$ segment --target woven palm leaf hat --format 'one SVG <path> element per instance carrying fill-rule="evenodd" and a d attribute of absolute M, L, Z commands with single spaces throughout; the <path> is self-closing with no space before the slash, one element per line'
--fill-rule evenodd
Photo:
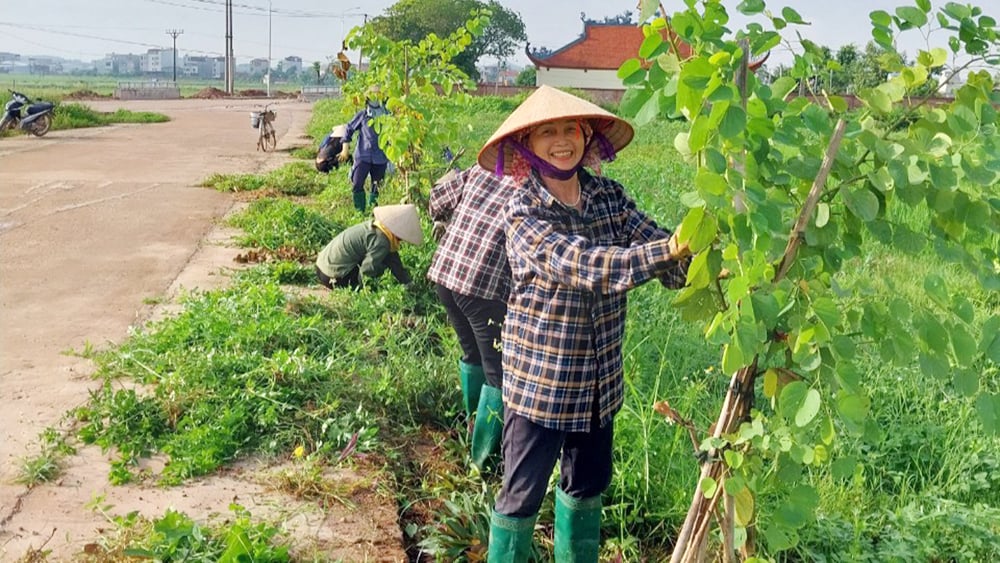
<path fill-rule="evenodd" d="M 415 245 L 421 245 L 423 241 L 423 234 L 416 208 L 413 204 L 401 204 L 397 205 L 378 206 L 373 209 L 374 217 L 398 238 Z"/>
<path fill-rule="evenodd" d="M 608 140 L 616 153 L 629 144 L 634 136 L 634 129 L 628 122 L 590 102 L 547 85 L 542 85 L 514 110 L 490 138 L 478 154 L 478 163 L 488 170 L 509 174 L 514 152 L 513 146 L 505 146 L 505 141 L 542 123 L 564 119 L 586 119 Z M 500 157 L 501 146 L 503 151 L 502 162 L 502 169 L 498 170 L 497 162 Z"/>

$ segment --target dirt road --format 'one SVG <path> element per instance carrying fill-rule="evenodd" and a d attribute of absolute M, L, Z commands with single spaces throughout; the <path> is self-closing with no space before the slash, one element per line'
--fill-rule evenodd
<path fill-rule="evenodd" d="M 57 482 L 29 489 L 15 483 L 21 458 L 37 453 L 37 437 L 45 428 L 58 426 L 65 412 L 84 402 L 91 387 L 91 362 L 65 352 L 122 341 L 130 329 L 155 313 L 144 301 L 168 300 L 181 287 L 206 289 L 226 281 L 216 271 L 229 265 L 236 251 L 223 245 L 226 234 L 215 222 L 232 207 L 233 197 L 195 186 L 211 173 L 254 173 L 277 167 L 289 159 L 284 149 L 310 144 L 303 131 L 311 115 L 311 104 L 285 100 L 277 105 L 278 151 L 268 154 L 255 151 L 256 138 L 248 114 L 260 101 L 226 99 L 125 102 L 86 102 L 102 112 L 119 108 L 167 113 L 171 122 L 51 132 L 42 139 L 20 135 L 0 139 L 0 477 L 0 561 L 12 561 L 41 546 L 52 551 L 49 561 L 69 561 L 108 524 L 105 517 L 84 506 L 100 497 L 115 515 L 137 510 L 149 517 L 160 516 L 170 506 L 200 520 L 227 514 L 229 502 L 239 502 L 255 516 L 278 518 L 300 538 L 297 544 L 347 561 L 405 561 L 391 502 L 358 504 L 359 508 L 336 515 L 268 490 L 254 467 L 248 467 L 172 489 L 110 486 L 107 482 L 108 457 L 95 448 L 81 448 Z"/>

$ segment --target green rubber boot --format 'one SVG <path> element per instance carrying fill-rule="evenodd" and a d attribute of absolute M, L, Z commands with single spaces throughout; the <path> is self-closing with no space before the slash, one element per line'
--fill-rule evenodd
<path fill-rule="evenodd" d="M 463 403 L 467 416 L 471 418 L 479 403 L 481 390 L 485 382 L 485 376 L 481 365 L 469 364 L 460 360 L 459 364 L 460 378 L 463 395 Z"/>
<path fill-rule="evenodd" d="M 537 515 L 521 518 L 505 516 L 492 511 L 490 525 L 490 531 L 487 562 L 492 563 L 526 563 L 531 553 L 532 537 Z"/>
<path fill-rule="evenodd" d="M 472 463 L 482 472 L 488 467 L 495 467 L 498 461 L 503 427 L 503 415 L 504 409 L 501 389 L 483 384 L 477 410 L 471 444 L 471 453 Z"/>
<path fill-rule="evenodd" d="M 364 192 L 352 192 L 354 206 L 360 213 L 364 214 L 366 209 L 366 197 Z"/>
<path fill-rule="evenodd" d="M 379 195 L 377 189 L 373 189 L 370 194 L 369 199 L 369 203 L 371 207 L 373 207 L 377 206 L 378 196 Z"/>
<path fill-rule="evenodd" d="M 554 555 L 556 563 L 598 563 L 600 537 L 600 524 L 602 505 L 600 495 L 584 499 L 577 499 L 564 492 L 561 488 L 557 488 L 555 499 Z"/>

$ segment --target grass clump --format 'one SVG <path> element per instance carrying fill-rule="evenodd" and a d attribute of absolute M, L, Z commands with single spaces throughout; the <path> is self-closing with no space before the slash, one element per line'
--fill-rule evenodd
<path fill-rule="evenodd" d="M 20 459 L 20 466 L 15 481 L 30 488 L 46 482 L 50 482 L 56 479 L 62 473 L 63 463 L 66 457 L 75 453 L 75 449 L 67 440 L 66 435 L 51 427 L 44 430 L 40 436 L 40 450 L 37 454 Z"/>
<path fill-rule="evenodd" d="M 237 243 L 247 247 L 261 247 L 268 250 L 275 251 L 281 248 L 292 248 L 302 254 L 314 256 L 337 233 L 345 227 L 334 222 L 315 210 L 284 199 L 267 198 L 252 202 L 246 209 L 233 215 L 228 221 L 230 225 L 243 229 L 244 234 L 237 238 Z"/>
<path fill-rule="evenodd" d="M 317 194 L 325 189 L 328 185 L 328 177 L 321 173 L 317 172 L 311 162 L 293 162 L 262 175 L 252 174 L 214 174 L 202 181 L 199 185 L 225 192 L 239 192 L 264 191 L 289 196 L 301 196 Z"/>
<path fill-rule="evenodd" d="M 148 519 L 135 512 L 122 516 L 111 516 L 108 511 L 113 507 L 106 505 L 100 507 L 101 499 L 96 499 L 94 509 L 102 513 L 113 527 L 103 531 L 99 541 L 88 545 L 88 551 L 77 555 L 78 561 L 100 563 L 133 561 L 140 558 L 161 561 L 224 562 L 253 561 L 278 563 L 290 561 L 289 546 L 279 540 L 279 529 L 272 524 L 255 521 L 249 511 L 237 504 L 231 504 L 232 520 L 220 526 L 207 526 L 200 524 L 184 513 L 169 508 L 160 518 Z"/>
<path fill-rule="evenodd" d="M 56 106 L 53 115 L 53 129 L 71 129 L 104 126 L 119 123 L 162 123 L 170 120 L 166 115 L 150 112 L 136 112 L 123 109 L 119 109 L 114 112 L 99 112 L 85 105 L 76 103 L 62 104 Z"/>

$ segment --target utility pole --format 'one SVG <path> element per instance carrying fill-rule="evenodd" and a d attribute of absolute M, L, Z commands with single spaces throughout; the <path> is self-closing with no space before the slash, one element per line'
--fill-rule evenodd
<path fill-rule="evenodd" d="M 268 15 L 268 65 L 266 77 L 266 91 L 267 97 L 271 97 L 271 49 L 272 27 L 272 2 L 269 0 Z"/>
<path fill-rule="evenodd" d="M 171 35 L 173 39 L 173 80 L 176 86 L 177 78 L 177 46 L 176 48 L 177 37 L 181 34 L 183 34 L 183 30 L 171 29 L 166 30 L 166 34 Z"/>
<path fill-rule="evenodd" d="M 226 0 L 225 21 L 226 19 L 226 42 L 225 55 L 226 59 L 225 63 L 226 67 L 226 92 L 231 95 L 234 90 L 234 70 L 235 66 L 233 52 L 233 30 L 232 7 L 232 0 Z"/>
<path fill-rule="evenodd" d="M 360 72 L 362 67 L 362 53 L 360 47 L 359 49 L 358 71 Z M 364 18 L 364 24 L 362 25 L 367 25 L 368 18 L 368 14 L 363 14 Z"/>

